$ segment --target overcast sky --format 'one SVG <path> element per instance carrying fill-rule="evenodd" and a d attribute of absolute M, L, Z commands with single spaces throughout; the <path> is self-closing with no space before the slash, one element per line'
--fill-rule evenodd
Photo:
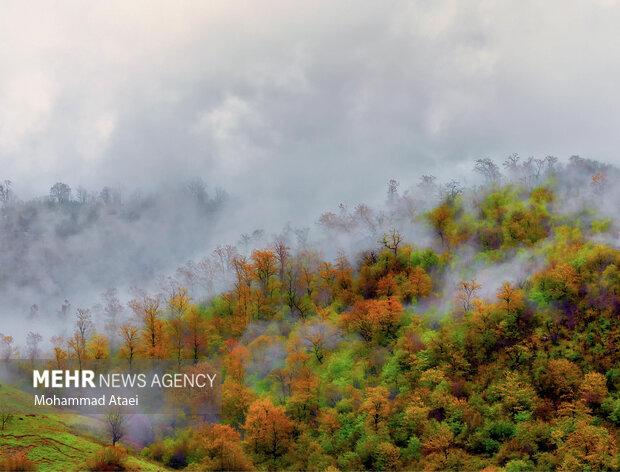
<path fill-rule="evenodd" d="M 620 5 L 614 1 L 385 1 L 261 1 L 124 2 L 0 2 L 0 178 L 12 178 L 20 195 L 44 194 L 55 181 L 96 188 L 107 184 L 146 187 L 198 176 L 237 195 L 242 195 L 287 218 L 299 213 L 315 213 L 340 202 L 370 200 L 384 193 L 387 179 L 394 177 L 409 185 L 423 172 L 460 178 L 474 159 L 488 156 L 500 160 L 507 154 L 568 156 L 574 154 L 620 164 Z"/>

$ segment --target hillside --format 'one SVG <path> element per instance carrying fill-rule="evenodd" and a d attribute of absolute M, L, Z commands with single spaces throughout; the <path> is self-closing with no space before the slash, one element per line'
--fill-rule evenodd
<path fill-rule="evenodd" d="M 51 357 L 60 368 L 68 358 L 116 359 L 129 365 L 136 359 L 188 361 L 198 365 L 217 359 L 222 366 L 221 412 L 209 422 L 190 411 L 202 400 L 192 398 L 162 425 L 141 454 L 167 467 L 189 470 L 475 470 L 516 472 L 534 470 L 615 470 L 619 468 L 620 398 L 620 254 L 618 239 L 616 170 L 578 157 L 562 168 L 550 157 L 537 170 L 512 155 L 505 166 L 511 173 L 504 178 L 490 159 L 475 163 L 486 182 L 468 189 L 453 181 L 441 186 L 431 177 L 422 178 L 419 194 L 398 191 L 398 183 L 390 180 L 385 208 L 372 209 L 364 205 L 325 213 L 318 221 L 328 245 L 349 247 L 334 257 L 325 256 L 326 245 L 285 234 L 276 236 L 271 244 L 248 248 L 220 247 L 206 260 L 188 263 L 156 293 L 138 292 L 127 304 L 132 314 L 114 326 L 93 319 L 88 309 L 78 309 L 71 338 L 54 337 Z M 56 438 L 69 458 L 76 456 L 63 435 L 74 422 L 51 416 L 42 420 L 41 430 L 53 432 L 29 453 L 42 462 L 58 455 Z M 227 287 L 214 296 L 201 296 L 196 279 L 223 277 L 215 284 Z M 82 437 L 84 451 L 94 451 L 95 444 Z"/>
<path fill-rule="evenodd" d="M 102 428 L 97 420 L 74 414 L 56 411 L 49 409 L 42 413 L 37 408 L 37 414 L 26 413 L 16 414 L 4 431 L 0 431 L 0 462 L 16 454 L 25 453 L 27 458 L 38 466 L 38 470 L 45 472 L 66 472 L 85 470 L 85 462 L 103 448 L 102 442 L 96 437 L 96 432 Z M 0 397 L 13 411 L 32 412 L 32 400 L 30 395 L 3 384 L 0 388 Z M 127 461 L 127 466 L 135 470 L 150 471 L 160 471 L 167 470 L 165 466 L 155 464 L 133 454 Z"/>

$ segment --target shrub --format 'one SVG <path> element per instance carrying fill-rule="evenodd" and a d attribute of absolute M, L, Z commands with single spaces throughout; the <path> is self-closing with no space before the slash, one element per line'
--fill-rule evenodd
<path fill-rule="evenodd" d="M 182 441 L 174 445 L 174 446 L 168 459 L 165 461 L 168 466 L 174 469 L 180 469 L 184 468 L 188 465 L 189 461 L 188 460 L 189 450 L 187 442 Z"/>
<path fill-rule="evenodd" d="M 87 461 L 87 469 L 91 471 L 123 471 L 128 470 L 126 462 L 127 458 L 127 454 L 124 448 L 117 446 L 110 446 L 103 448 L 96 453 L 92 458 Z"/>
<path fill-rule="evenodd" d="M 21 472 L 22 471 L 37 471 L 37 466 L 32 461 L 27 458 L 25 450 L 14 454 L 6 458 L 0 460 L 0 470 L 7 471 Z"/>
<path fill-rule="evenodd" d="M 536 470 L 534 466 L 530 461 L 521 459 L 513 459 L 507 463 L 505 468 L 506 472 L 528 472 Z"/>

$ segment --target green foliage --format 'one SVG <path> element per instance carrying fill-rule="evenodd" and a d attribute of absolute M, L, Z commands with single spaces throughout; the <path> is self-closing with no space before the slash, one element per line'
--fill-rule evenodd
<path fill-rule="evenodd" d="M 406 459 L 412 460 L 416 460 L 420 459 L 422 451 L 422 443 L 418 437 L 413 434 L 409 439 L 409 440 L 403 454 Z"/>
<path fill-rule="evenodd" d="M 410 265 L 413 267 L 420 267 L 428 272 L 432 269 L 437 268 L 440 264 L 440 259 L 434 251 L 430 249 L 426 249 L 422 250 L 417 250 L 412 252 L 410 256 Z"/>
<path fill-rule="evenodd" d="M 602 233 L 606 233 L 610 231 L 612 226 L 612 220 L 607 218 L 603 219 L 597 219 L 592 221 L 591 225 L 591 229 L 593 233 L 598 234 Z"/>

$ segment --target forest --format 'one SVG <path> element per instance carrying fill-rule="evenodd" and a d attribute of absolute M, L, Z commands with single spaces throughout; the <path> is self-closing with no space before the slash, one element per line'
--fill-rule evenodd
<path fill-rule="evenodd" d="M 205 471 L 240 470 L 343 471 L 364 470 L 605 471 L 620 468 L 620 277 L 618 169 L 574 155 L 565 163 L 552 156 L 526 159 L 514 154 L 499 164 L 488 158 L 472 163 L 477 179 L 471 186 L 426 175 L 404 192 L 396 179 L 388 182 L 386 201 L 381 207 L 343 205 L 322 214 L 309 230 L 289 227 L 269 237 L 260 229 L 195 261 L 178 260 L 179 269 L 163 276 L 159 288 L 134 288 L 126 301 L 114 287 L 106 291 L 95 310 L 89 305 L 67 307 L 66 324 L 55 334 L 4 332 L 0 337 L 1 359 L 50 359 L 50 365 L 60 369 L 69 361 L 114 359 L 128 364 L 144 360 L 188 361 L 191 370 L 216 360 L 221 364 L 221 404 L 216 418 L 193 414 L 190 404 L 173 415 L 152 419 L 147 433 L 130 428 L 131 418 L 103 417 L 106 442 L 83 463 L 88 470 L 134 470 L 127 457 L 140 457 L 167 470 Z M 3 202 L 3 227 L 14 231 L 48 208 L 70 207 L 76 222 L 108 213 L 102 196 L 92 199 L 66 198 L 56 187 L 51 200 L 16 209 L 7 197 Z M 0 431 L 0 468 L 37 469 L 36 448 L 20 448 L 16 442 L 5 453 L 1 444 L 17 420 L 8 416 Z M 221 196 L 203 198 L 204 213 L 214 213 L 224 200 Z M 116 218 L 131 220 L 131 209 L 118 202 Z M 25 334 L 22 346 L 15 339 Z"/>

